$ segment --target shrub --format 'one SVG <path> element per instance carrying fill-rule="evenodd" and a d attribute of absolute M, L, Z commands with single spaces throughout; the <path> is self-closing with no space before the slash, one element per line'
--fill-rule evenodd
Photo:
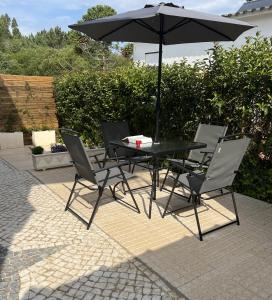
<path fill-rule="evenodd" d="M 271 39 L 263 39 L 258 36 L 255 38 L 248 38 L 246 44 L 240 49 L 234 48 L 228 51 L 217 45 L 212 51 L 207 64 L 203 65 L 204 69 L 204 82 L 206 105 L 202 106 L 206 115 L 210 114 L 210 120 L 214 122 L 222 122 L 228 124 L 233 133 L 239 131 L 248 133 L 252 135 L 255 142 L 260 143 L 261 140 L 267 140 L 272 128 L 271 120 L 272 116 L 272 58 L 271 54 L 272 48 L 272 43 Z"/>
<path fill-rule="evenodd" d="M 32 150 L 32 154 L 34 155 L 38 155 L 43 154 L 44 150 L 43 147 L 39 146 L 35 146 L 37 147 L 34 147 L 30 150 Z"/>
<path fill-rule="evenodd" d="M 67 152 L 67 148 L 63 145 L 61 144 L 54 144 L 56 145 L 52 145 L 51 148 L 51 153 Z"/>
<path fill-rule="evenodd" d="M 126 68 L 120 68 L 107 72 L 100 72 L 72 73 L 60 78 L 56 82 L 56 92 L 57 108 L 61 125 L 71 128 L 81 133 L 84 140 L 89 140 L 90 145 L 98 145 L 101 143 L 100 122 L 103 120 L 118 120 L 127 119 L 133 132 L 140 131 L 146 134 L 151 134 L 153 128 L 151 119 L 153 119 L 153 101 L 151 96 L 155 93 L 155 72 L 154 68 L 130 67 Z"/>
<path fill-rule="evenodd" d="M 219 46 L 215 46 L 211 51 L 207 60 L 192 66 L 184 62 L 170 66 L 163 66 L 162 83 L 162 93 L 160 133 L 162 139 L 192 139 L 199 122 L 219 124 L 225 124 L 229 126 L 228 133 L 248 133 L 252 138 L 250 150 L 241 167 L 241 173 L 237 177 L 235 184 L 236 190 L 255 197 L 269 201 L 272 197 L 271 185 L 272 179 L 271 165 L 261 160 L 259 156 L 262 148 L 266 148 L 272 136 L 272 44 L 271 39 L 265 39 L 257 36 L 248 39 L 246 44 L 240 49 L 235 48 L 226 50 Z M 71 73 L 56 79 L 55 86 L 57 108 L 61 125 L 75 130 L 81 133 L 84 140 L 91 145 L 97 145 L 101 144 L 100 121 L 105 120 L 128 120 L 132 133 L 144 134 L 153 136 L 155 120 L 154 118 L 155 102 L 152 96 L 156 94 L 157 68 L 148 66 L 135 66 L 131 65 L 104 72 Z"/>
<path fill-rule="evenodd" d="M 252 138 L 251 146 L 241 166 L 241 171 L 237 177 L 235 183 L 235 187 L 237 191 L 266 201 L 272 201 L 272 162 L 261 160 L 258 153 L 263 152 L 268 153 L 269 144 L 271 148 L 272 128 L 272 58 L 271 54 L 272 50 L 272 40 L 267 38 L 263 39 L 258 35 L 254 38 L 248 38 L 246 43 L 242 48 L 238 49 L 234 48 L 229 51 L 225 50 L 221 46 L 216 46 L 212 51 L 207 64 L 203 65 L 204 73 L 203 81 L 205 97 L 204 96 L 205 105 L 202 105 L 202 110 L 204 115 L 209 115 L 210 122 L 229 124 L 229 133 L 238 132 L 248 133 Z"/>

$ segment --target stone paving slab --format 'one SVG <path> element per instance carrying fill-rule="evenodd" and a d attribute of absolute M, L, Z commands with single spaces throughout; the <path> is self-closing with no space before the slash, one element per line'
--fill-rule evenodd
<path fill-rule="evenodd" d="M 73 216 L 64 212 L 63 203 L 56 195 L 27 172 L 17 170 L 4 161 L 0 159 L 0 295 L 0 299 L 34 299 L 38 300 L 47 299 L 143 299 L 186 299 L 182 294 L 171 286 L 162 278 L 139 260 L 134 257 L 95 225 L 93 225 L 91 231 L 87 231 L 84 225 Z"/>
<path fill-rule="evenodd" d="M 206 236 L 203 242 L 199 242 L 196 236 L 197 230 L 193 212 L 190 208 L 162 219 L 160 213 L 160 205 L 153 205 L 152 220 L 148 219 L 146 214 L 148 205 L 149 189 L 135 193 L 136 200 L 140 206 L 141 214 L 137 214 L 109 199 L 110 195 L 105 203 L 99 210 L 95 220 L 96 225 L 126 248 L 129 252 L 138 257 L 190 299 L 195 300 L 232 299 L 272 299 L 272 287 L 270 274 L 272 263 L 272 241 L 271 237 L 272 227 L 272 205 L 243 195 L 236 194 L 238 208 L 241 222 L 241 226 L 232 225 Z M 230 196 L 204 202 L 199 209 L 199 215 L 203 227 L 207 229 L 223 224 L 234 217 Z M 61 196 L 64 206 L 71 188 L 74 169 L 64 170 L 54 170 L 46 172 L 33 173 L 51 188 Z M 91 208 L 87 203 L 94 197 L 85 189 L 79 189 L 78 194 L 76 208 L 80 210 L 85 217 L 89 216 Z M 131 180 L 131 185 L 143 184 L 138 178 L 148 178 L 148 174 L 137 170 L 138 176 L 137 180 Z M 164 203 L 167 199 L 168 193 L 158 192 L 159 202 Z M 262 266 L 262 271 L 258 271 L 255 277 L 255 270 L 259 270 L 259 266 Z"/>
<path fill-rule="evenodd" d="M 135 196 L 142 214 L 137 214 L 111 199 L 110 193 L 106 193 L 94 222 L 95 226 L 90 229 L 94 234 L 87 233 L 85 225 L 81 226 L 68 211 L 64 216 L 62 210 L 66 202 L 73 184 L 74 168 L 63 168 L 38 172 L 31 170 L 32 165 L 28 154 L 24 156 L 24 162 L 17 158 L 17 153 L 4 154 L 0 150 L 0 155 L 20 169 L 24 169 L 28 164 L 28 170 L 58 196 L 55 201 L 62 201 L 58 213 L 56 206 L 46 202 L 46 197 L 36 206 L 25 206 L 27 211 L 38 211 L 31 214 L 31 218 L 35 223 L 35 231 L 28 223 L 28 214 L 21 213 L 21 221 L 27 223 L 17 231 L 13 221 L 9 224 L 14 227 L 16 238 L 11 238 L 12 244 L 2 245 L 8 247 L 10 251 L 22 251 L 29 245 L 34 248 L 47 248 L 65 245 L 65 239 L 69 239 L 69 245 L 85 242 L 87 237 L 89 241 L 97 236 L 97 229 L 115 241 L 131 253 L 128 260 L 134 257 L 138 258 L 188 298 L 194 300 L 235 299 L 272 299 L 271 267 L 272 263 L 272 205 L 240 194 L 236 194 L 238 208 L 241 222 L 241 226 L 232 225 L 206 236 L 203 242 L 199 242 L 195 235 L 197 231 L 193 212 L 190 208 L 162 219 L 160 214 L 161 204 L 154 203 L 152 219 L 147 219 L 147 213 L 150 189 L 135 191 Z M 199 217 L 204 228 L 209 229 L 217 225 L 221 225 L 233 217 L 233 208 L 229 196 L 205 201 L 199 209 Z M 75 206 L 85 218 L 89 217 L 93 206 L 92 201 L 96 195 L 85 189 L 77 189 L 78 196 Z M 136 177 L 130 181 L 130 185 L 136 187 L 148 183 L 150 179 L 149 173 L 136 168 Z M 158 202 L 165 203 L 169 194 L 158 192 Z M 63 226 L 71 232 L 69 236 L 63 234 Z M 43 185 L 38 186 L 37 194 L 42 194 L 40 189 Z M 9 233 L 5 231 L 4 235 L 8 242 Z M 35 192 L 32 201 L 38 201 Z M 47 258 L 56 256 L 57 251 Z M 47 207 L 47 214 L 42 207 Z M 7 223 L 10 216 L 5 216 Z M 13 195 L 6 190 L 7 195 Z M 24 238 L 30 235 L 29 240 Z M 129 196 L 124 199 L 129 201 Z M 96 295 L 98 300 L 101 295 Z"/>

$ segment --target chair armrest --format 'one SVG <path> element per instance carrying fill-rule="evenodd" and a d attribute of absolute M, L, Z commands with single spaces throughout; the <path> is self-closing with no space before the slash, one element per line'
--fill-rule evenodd
<path fill-rule="evenodd" d="M 94 158 L 100 169 L 102 167 L 100 162 L 98 156 L 104 155 L 104 153 L 100 153 L 96 154 L 88 155 L 88 158 Z"/>
<path fill-rule="evenodd" d="M 98 170 L 94 171 L 95 174 L 103 171 L 110 171 L 110 169 L 115 168 L 121 168 L 123 166 L 127 165 L 127 162 L 121 162 L 123 163 L 119 163 L 112 166 L 102 168 Z"/>
<path fill-rule="evenodd" d="M 93 157 L 97 157 L 101 155 L 104 155 L 106 153 L 100 153 L 96 154 L 88 155 L 89 158 Z"/>
<path fill-rule="evenodd" d="M 203 154 L 203 157 L 200 163 L 200 165 L 201 167 L 206 165 L 207 164 L 211 161 L 214 151 L 213 151 L 209 149 L 205 150 L 203 150 L 199 152 Z"/>
<path fill-rule="evenodd" d="M 237 138 L 241 138 L 247 136 L 251 138 L 252 136 L 252 134 L 248 133 L 237 133 L 239 134 L 227 135 L 223 136 L 219 138 L 219 142 L 228 140 L 232 140 Z"/>
<path fill-rule="evenodd" d="M 203 173 L 196 173 L 193 171 L 187 168 L 183 165 L 183 163 L 178 160 L 172 159 L 168 159 L 169 162 L 174 166 L 181 170 L 187 172 L 185 173 L 189 173 L 189 174 L 194 176 L 199 177 L 205 173 L 201 172 Z"/>
<path fill-rule="evenodd" d="M 208 149 L 204 149 L 206 150 L 201 150 L 200 153 L 207 154 L 213 154 L 214 152 L 214 150 Z"/>

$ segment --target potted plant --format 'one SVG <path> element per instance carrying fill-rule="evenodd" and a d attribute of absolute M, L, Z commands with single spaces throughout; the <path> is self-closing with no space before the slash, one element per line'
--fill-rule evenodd
<path fill-rule="evenodd" d="M 43 147 L 39 146 L 35 146 L 37 147 L 34 147 L 30 150 L 32 150 L 32 154 L 34 155 L 38 155 L 43 154 L 44 150 Z"/>
<path fill-rule="evenodd" d="M 53 144 L 55 145 L 51 145 L 51 150 L 49 151 L 44 151 L 44 148 L 40 146 L 35 146 L 37 147 L 32 148 L 32 154 L 33 166 L 35 170 L 44 170 L 52 168 L 63 167 L 72 165 L 71 158 L 65 146 L 61 144 Z M 89 156 L 101 153 L 104 157 L 104 150 L 103 148 L 95 149 L 91 149 L 87 148 L 86 151 Z"/>

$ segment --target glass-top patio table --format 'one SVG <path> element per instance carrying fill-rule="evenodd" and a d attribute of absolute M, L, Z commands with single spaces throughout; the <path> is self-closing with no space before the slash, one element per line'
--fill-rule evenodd
<path fill-rule="evenodd" d="M 180 140 L 174 141 L 162 141 L 159 143 L 153 143 L 150 145 L 144 145 L 139 147 L 133 144 L 129 144 L 125 142 L 118 140 L 114 140 L 109 143 L 116 149 L 121 147 L 128 149 L 132 149 L 136 152 L 147 155 L 152 157 L 152 175 L 151 194 L 149 208 L 149 218 L 151 218 L 152 205 L 152 201 L 156 199 L 156 190 L 159 183 L 159 176 L 160 162 L 159 158 L 168 155 L 172 155 L 183 152 L 188 151 L 195 149 L 199 149 L 204 148 L 207 146 L 205 143 L 193 142 L 184 141 Z"/>

